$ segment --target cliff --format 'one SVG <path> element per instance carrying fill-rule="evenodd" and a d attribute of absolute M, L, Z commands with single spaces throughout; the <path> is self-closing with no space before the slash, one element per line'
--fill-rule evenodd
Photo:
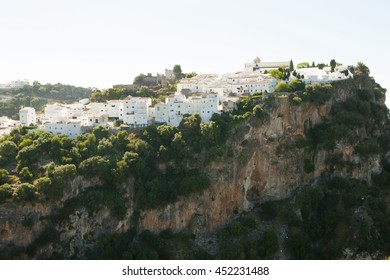
<path fill-rule="evenodd" d="M 0 205 L 0 248 L 4 258 L 85 258 L 89 249 L 93 250 L 99 237 L 105 234 L 123 233 L 135 226 L 139 231 L 148 230 L 156 233 L 168 229 L 177 232 L 184 230 L 198 236 L 207 236 L 244 212 L 248 211 L 265 202 L 288 198 L 298 190 L 316 183 L 320 177 L 326 174 L 365 181 L 370 185 L 372 181 L 372 176 L 382 173 L 382 163 L 387 153 L 379 153 L 363 156 L 355 152 L 357 143 L 374 134 L 376 138 L 386 133 L 387 119 L 376 123 L 374 127 L 364 125 L 353 130 L 358 139 L 352 143 L 343 140 L 337 141 L 333 150 L 325 149 L 314 144 L 310 134 L 313 129 L 332 120 L 332 107 L 346 101 L 348 97 L 356 96 L 356 91 L 363 90 L 373 91 L 377 86 L 373 80 L 363 75 L 356 75 L 354 80 L 340 82 L 333 85 L 334 92 L 329 100 L 320 104 L 313 102 L 304 102 L 299 105 L 294 105 L 287 96 L 280 95 L 268 101 L 268 117 L 263 119 L 253 117 L 243 121 L 233 127 L 225 147 L 231 154 L 216 159 L 204 167 L 204 174 L 211 180 L 211 186 L 205 190 L 185 197 L 181 196 L 175 202 L 159 208 L 150 210 L 138 210 L 134 187 L 135 181 L 129 180 L 120 186 L 127 210 L 121 218 L 113 218 L 112 209 L 106 205 L 97 208 L 80 204 L 72 208 L 67 202 L 101 183 L 76 177 L 66 188 L 65 195 L 60 201 L 32 202 L 20 202 L 9 200 Z M 343 161 L 352 164 L 334 168 L 334 164 L 328 159 L 337 155 Z M 384 94 L 376 96 L 373 102 L 384 107 Z"/>

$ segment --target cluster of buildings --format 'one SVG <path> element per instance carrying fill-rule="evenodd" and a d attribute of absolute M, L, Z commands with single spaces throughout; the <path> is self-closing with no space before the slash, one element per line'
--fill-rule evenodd
<path fill-rule="evenodd" d="M 29 85 L 29 82 L 26 80 L 15 80 L 17 81 L 12 81 L 5 83 L 1 83 L 0 85 L 0 89 L 13 89 L 22 88 L 26 85 Z"/>
<path fill-rule="evenodd" d="M 277 69 L 280 67 L 286 66 L 290 63 L 285 61 L 279 62 L 268 62 L 262 63 L 257 56 L 252 63 L 246 63 L 243 71 L 225 74 L 220 76 L 215 74 L 200 75 L 190 78 L 182 79 L 177 85 L 177 90 L 185 94 L 208 93 L 214 93 L 218 94 L 219 100 L 222 102 L 229 100 L 229 97 L 233 96 L 252 95 L 256 92 L 274 92 L 277 84 L 277 80 L 266 73 L 272 69 Z"/>
<path fill-rule="evenodd" d="M 86 98 L 74 104 L 47 104 L 43 113 L 36 117 L 35 108 L 24 107 L 20 111 L 20 125 L 40 124 L 40 128 L 49 131 L 55 135 L 62 134 L 73 137 L 91 130 L 94 126 L 112 127 L 114 123 L 129 127 L 143 127 L 153 123 L 165 123 L 175 126 L 179 125 L 184 116 L 198 113 L 204 121 L 209 121 L 213 115 L 222 111 L 231 109 L 233 103 L 243 96 L 249 96 L 257 92 L 274 92 L 278 81 L 274 78 L 267 74 L 270 70 L 288 66 L 290 62 L 286 61 L 278 62 L 263 62 L 257 57 L 250 63 L 246 63 L 243 71 L 221 75 L 211 74 L 204 74 L 182 79 L 177 85 L 177 92 L 173 95 L 166 97 L 165 102 L 153 105 L 151 98 L 129 96 L 122 100 L 109 100 L 105 102 L 90 102 Z M 333 72 L 330 67 L 318 68 L 309 68 L 295 69 L 294 76 L 290 76 L 290 81 L 298 76 L 306 83 L 318 82 L 322 83 L 351 78 L 352 74 L 346 66 L 336 66 Z M 19 124 L 0 119 L 0 132 L 2 127 Z M 167 70 L 163 79 L 173 79 L 172 72 Z M 158 75 L 156 82 L 163 77 Z M 155 77 L 145 75 L 146 79 Z"/>
<path fill-rule="evenodd" d="M 40 123 L 40 128 L 49 131 L 55 135 L 60 134 L 64 134 L 70 137 L 75 137 L 80 134 L 90 131 L 96 126 L 102 126 L 109 127 L 113 126 L 115 121 L 120 120 L 125 126 L 132 127 L 144 127 L 154 122 L 161 123 L 166 123 L 174 126 L 178 126 L 185 115 L 191 115 L 197 112 L 204 121 L 209 121 L 214 113 L 219 113 L 221 110 L 219 103 L 217 94 L 206 94 L 199 96 L 193 96 L 187 97 L 180 92 L 166 98 L 165 102 L 152 106 L 152 102 L 151 98 L 136 97 L 129 96 L 122 100 L 110 100 L 103 103 L 94 102 L 90 103 L 61 104 L 57 103 L 46 105 L 43 115 L 36 116 L 35 109 L 30 107 L 24 107 L 19 112 L 21 125 L 28 125 Z"/>

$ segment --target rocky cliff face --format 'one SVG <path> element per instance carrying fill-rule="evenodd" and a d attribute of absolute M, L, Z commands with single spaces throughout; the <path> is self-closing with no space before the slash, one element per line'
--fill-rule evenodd
<path fill-rule="evenodd" d="M 212 182 L 211 187 L 204 191 L 179 200 L 160 209 L 144 211 L 140 213 L 138 224 L 140 230 L 146 229 L 156 232 L 169 228 L 175 231 L 188 230 L 197 235 L 205 234 L 221 226 L 241 212 L 251 209 L 255 204 L 287 197 L 296 189 L 312 183 L 330 167 L 327 161 L 328 153 L 323 150 L 311 151 L 293 144 L 307 140 L 307 131 L 312 127 L 328 120 L 332 104 L 342 101 L 352 94 L 352 88 L 362 88 L 370 86 L 369 81 L 346 82 L 335 87 L 336 91 L 331 100 L 322 105 L 316 105 L 309 103 L 303 103 L 299 106 L 293 105 L 284 98 L 275 99 L 275 108 L 271 111 L 268 119 L 261 121 L 254 118 L 244 121 L 233 129 L 232 136 L 226 145 L 233 151 L 233 156 L 218 159 L 207 166 L 205 172 Z M 63 258 L 83 258 L 89 247 L 93 247 L 98 237 L 106 233 L 123 232 L 135 225 L 132 219 L 134 196 L 132 182 L 122 188 L 127 191 L 128 209 L 124 219 L 118 221 L 112 217 L 107 207 L 94 212 L 79 206 L 76 211 L 70 213 L 64 221 L 54 222 L 50 220 L 50 216 L 62 207 L 67 198 L 77 196 L 80 190 L 97 183 L 82 181 L 78 178 L 68 189 L 67 196 L 57 203 L 28 203 L 8 202 L 0 205 L 0 250 L 9 252 L 2 257 L 9 258 L 44 258 L 58 254 Z M 372 173 L 379 173 L 381 169 L 381 155 L 370 156 L 368 160 L 363 160 L 353 152 L 353 146 L 339 142 L 334 152 L 341 154 L 343 159 L 354 162 L 353 170 L 340 169 L 335 172 L 340 175 L 349 176 L 370 182 Z M 30 246 L 30 255 L 21 255 L 17 249 Z M 305 170 L 305 159 L 313 166 L 312 170 Z M 47 227 L 55 229 L 56 234 L 51 234 Z M 43 242 L 45 238 L 54 242 Z M 362 137 L 366 132 L 361 130 Z"/>
<path fill-rule="evenodd" d="M 309 128 L 328 120 L 331 106 L 334 102 L 344 101 L 349 93 L 340 89 L 330 102 L 323 105 L 303 104 L 299 106 L 292 105 L 286 100 L 279 101 L 279 106 L 272 112 L 268 121 L 261 123 L 253 119 L 237 127 L 233 134 L 235 135 L 229 145 L 234 149 L 234 157 L 215 161 L 207 167 L 207 173 L 212 181 L 212 187 L 201 194 L 182 199 L 162 209 L 143 212 L 141 218 L 141 228 L 153 231 L 160 231 L 167 228 L 181 230 L 188 227 L 195 233 L 204 233 L 223 225 L 230 219 L 242 211 L 250 209 L 255 203 L 286 198 L 296 189 L 314 182 L 330 165 L 326 163 L 327 153 L 323 151 L 307 155 L 307 150 L 298 148 L 282 153 L 278 153 L 278 147 L 297 141 L 306 139 L 306 132 Z M 373 156 L 367 161 L 362 161 L 359 156 L 353 154 L 353 147 L 340 144 L 335 151 L 342 154 L 343 158 L 357 163 L 350 177 L 370 182 L 372 173 L 381 173 L 381 156 Z M 314 165 L 314 171 L 309 173 L 304 171 L 304 159 L 309 156 Z M 347 175 L 345 170 L 338 170 L 339 175 Z"/>

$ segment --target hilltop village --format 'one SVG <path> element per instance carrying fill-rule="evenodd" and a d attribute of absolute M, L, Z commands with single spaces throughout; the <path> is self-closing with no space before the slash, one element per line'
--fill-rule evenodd
<path fill-rule="evenodd" d="M 179 80 L 176 85 L 177 91 L 173 95 L 166 97 L 164 103 L 152 104 L 151 97 L 139 97 L 129 96 L 120 100 L 108 100 L 104 102 L 92 102 L 88 99 L 83 99 L 73 104 L 65 104 L 55 103 L 46 105 L 42 114 L 37 114 L 34 108 L 30 107 L 21 108 L 19 112 L 20 121 L 16 122 L 6 118 L 1 119 L 2 134 L 6 133 L 8 129 L 20 125 L 38 125 L 38 129 L 47 130 L 55 135 L 63 134 L 73 138 L 80 134 L 90 131 L 95 126 L 113 127 L 119 124 L 123 127 L 133 128 L 144 127 L 153 123 L 166 123 L 173 126 L 178 126 L 185 115 L 199 114 L 204 122 L 208 122 L 214 114 L 234 110 L 236 101 L 243 97 L 261 93 L 274 93 L 277 89 L 278 83 L 289 83 L 298 78 L 306 84 L 311 83 L 324 83 L 353 78 L 348 66 L 339 65 L 325 66 L 307 66 L 294 68 L 292 61 L 268 62 L 262 62 L 257 56 L 252 62 L 245 63 L 243 71 L 221 75 L 213 74 L 201 74 Z M 141 77 L 152 82 L 163 82 L 168 79 L 172 79 L 173 74 L 171 70 L 166 70 L 166 75 L 158 75 L 154 77 L 150 75 Z M 122 85 L 124 87 L 131 88 L 135 85 Z"/>

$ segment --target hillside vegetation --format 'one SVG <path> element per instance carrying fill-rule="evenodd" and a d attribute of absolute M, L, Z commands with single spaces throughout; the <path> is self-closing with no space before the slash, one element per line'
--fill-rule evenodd
<path fill-rule="evenodd" d="M 85 88 L 57 83 L 58 84 L 41 84 L 36 81 L 31 85 L 27 85 L 19 89 L 8 90 L 3 94 L 10 98 L 0 102 L 0 116 L 7 116 L 14 119 L 18 119 L 18 114 L 19 110 L 22 106 L 27 107 L 32 107 L 39 111 L 42 110 L 49 101 L 53 102 L 58 101 L 56 102 L 72 103 L 84 98 L 88 98 L 93 89 L 89 88 Z"/>

